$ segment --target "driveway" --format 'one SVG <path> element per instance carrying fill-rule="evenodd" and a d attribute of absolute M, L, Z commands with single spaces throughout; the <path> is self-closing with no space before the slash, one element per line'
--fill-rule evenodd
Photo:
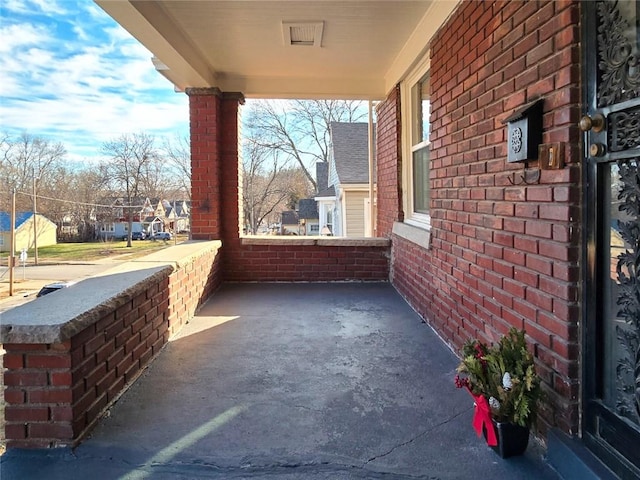
<path fill-rule="evenodd" d="M 539 479 L 557 479 L 543 461 L 541 449 L 533 439 L 525 456 L 501 460 L 471 428 L 472 400 L 466 392 L 455 389 L 453 381 L 457 358 L 388 284 L 338 284 L 230 284 L 220 289 L 111 409 L 88 438 L 76 450 L 10 451 L 1 458 L 2 480 L 23 478 L 176 479 L 216 478 L 227 479 Z"/>

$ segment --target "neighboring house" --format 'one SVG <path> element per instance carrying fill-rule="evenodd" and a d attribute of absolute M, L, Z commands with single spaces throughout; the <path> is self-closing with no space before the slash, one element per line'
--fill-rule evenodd
<path fill-rule="evenodd" d="M 320 234 L 325 236 L 334 235 L 334 218 L 336 214 L 336 193 L 335 188 L 332 186 L 319 191 L 315 197 L 318 205 L 319 227 Z"/>
<path fill-rule="evenodd" d="M 23 249 L 29 250 L 34 248 L 34 216 L 32 212 L 20 212 L 16 214 L 15 223 L 15 235 L 14 252 L 19 252 Z M 36 214 L 37 236 L 37 247 L 43 247 L 57 244 L 57 225 L 46 217 L 40 214 Z M 10 246 L 11 220 L 10 214 L 6 212 L 0 212 L 0 251 L 9 251 Z"/>
<path fill-rule="evenodd" d="M 300 229 L 298 213 L 292 210 L 283 211 L 281 215 L 280 232 L 281 235 L 300 235 Z"/>
<path fill-rule="evenodd" d="M 132 221 L 132 231 L 146 231 L 144 219 L 153 214 L 154 210 L 148 199 L 140 197 L 136 197 L 131 200 L 133 207 L 129 207 L 127 200 L 122 197 L 107 199 L 103 200 L 103 204 L 110 204 L 111 207 L 104 209 L 100 216 L 101 220 L 98 223 L 97 233 L 100 239 L 104 240 L 115 239 L 121 239 L 128 235 L 129 227 L 129 216 L 131 213 Z"/>
<path fill-rule="evenodd" d="M 183 200 L 178 201 L 176 200 L 170 201 L 164 200 L 162 201 L 165 212 L 165 223 L 169 231 L 180 233 L 189 232 L 189 224 L 190 212 L 188 202 Z"/>
<path fill-rule="evenodd" d="M 320 223 L 319 218 L 318 203 L 316 198 L 308 198 L 299 200 L 296 211 L 286 211 L 282 213 L 281 232 L 289 231 L 290 233 L 295 231 L 297 235 L 320 235 Z M 316 184 L 318 189 L 325 189 L 328 177 L 328 167 L 326 162 L 318 162 L 316 165 Z M 294 227 L 294 218 L 297 223 Z"/>
<path fill-rule="evenodd" d="M 348 123 L 334 122 L 330 124 L 331 152 L 328 167 L 328 188 L 319 191 L 315 198 L 318 202 L 319 208 L 319 230 L 331 231 L 334 236 L 359 237 L 370 236 L 370 205 L 368 129 L 368 123 Z"/>
<path fill-rule="evenodd" d="M 161 199 L 153 199 L 138 197 L 131 200 L 134 207 L 132 211 L 132 231 L 143 231 L 149 235 L 162 231 L 179 232 L 189 231 L 190 227 L 188 201 L 169 201 Z M 129 226 L 129 208 L 124 198 L 119 198 L 104 201 L 111 204 L 109 211 L 103 214 L 103 221 L 99 222 L 98 233 L 101 239 L 120 239 L 128 236 Z"/>
<path fill-rule="evenodd" d="M 301 235 L 319 235 L 319 221 L 318 206 L 316 200 L 312 198 L 301 199 L 298 204 L 298 215 L 300 226 L 299 230 Z"/>

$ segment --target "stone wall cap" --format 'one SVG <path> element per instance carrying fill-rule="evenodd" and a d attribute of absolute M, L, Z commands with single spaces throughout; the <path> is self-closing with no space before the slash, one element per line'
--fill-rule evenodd
<path fill-rule="evenodd" d="M 221 241 L 190 241 L 170 247 L 141 258 L 135 259 L 108 270 L 94 277 L 88 278 L 66 288 L 6 311 L 0 315 L 0 343 L 19 343 L 34 344 L 63 342 L 97 321 L 107 313 L 118 308 L 136 295 L 166 278 L 177 268 L 214 249 L 220 249 Z"/>
<path fill-rule="evenodd" d="M 105 314 L 116 309 L 128 301 L 134 296 L 148 287 L 158 283 L 164 277 L 168 277 L 173 270 L 170 266 L 164 265 L 118 273 L 106 274 L 102 276 L 89 278 L 68 287 L 4 312 L 0 320 L 0 343 L 5 344 L 12 343 L 41 344 L 60 343 L 70 338 L 98 320 Z"/>
<path fill-rule="evenodd" d="M 241 239 L 243 245 L 282 245 L 311 246 L 344 247 L 351 246 L 360 247 L 388 247 L 391 243 L 390 239 L 379 237 L 329 237 L 289 236 L 246 236 Z"/>

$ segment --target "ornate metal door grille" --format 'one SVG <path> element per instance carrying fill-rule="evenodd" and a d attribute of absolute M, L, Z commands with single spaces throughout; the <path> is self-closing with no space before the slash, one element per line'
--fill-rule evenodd
<path fill-rule="evenodd" d="M 585 113 L 593 118 L 603 118 L 602 127 L 592 128 L 585 133 L 586 179 L 587 276 L 585 301 L 584 366 L 584 438 L 588 445 L 622 478 L 640 478 L 640 345 L 640 41 L 640 6 L 635 0 L 582 2 L 585 75 Z"/>

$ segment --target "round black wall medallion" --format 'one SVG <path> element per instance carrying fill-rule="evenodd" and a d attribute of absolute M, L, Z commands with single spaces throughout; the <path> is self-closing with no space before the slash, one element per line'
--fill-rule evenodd
<path fill-rule="evenodd" d="M 512 132 L 511 139 L 510 138 L 511 147 L 514 153 L 518 153 L 521 151 L 522 147 L 522 132 L 521 128 L 514 128 Z"/>

